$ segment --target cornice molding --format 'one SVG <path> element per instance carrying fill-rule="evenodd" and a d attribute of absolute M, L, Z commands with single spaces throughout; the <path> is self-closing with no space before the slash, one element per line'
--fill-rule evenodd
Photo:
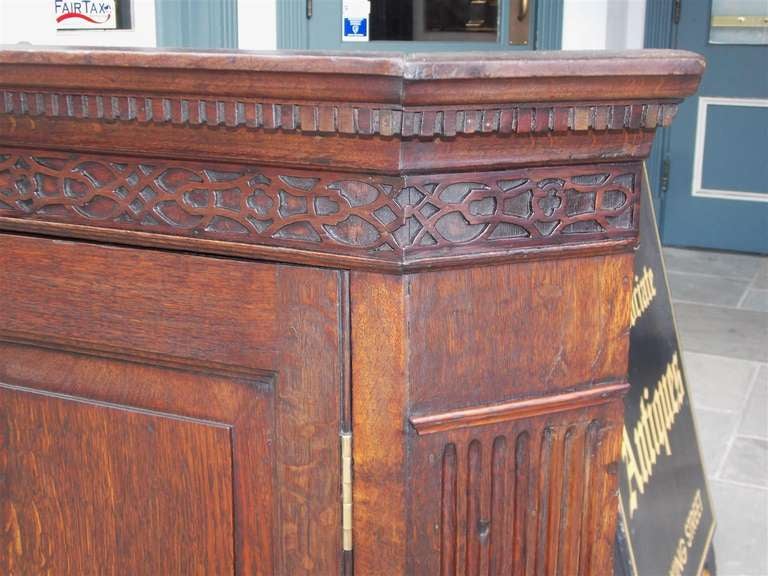
<path fill-rule="evenodd" d="M 0 89 L 1 114 L 21 116 L 180 125 L 290 131 L 311 134 L 334 134 L 414 138 L 452 137 L 458 134 L 493 133 L 505 135 L 618 130 L 649 130 L 669 126 L 678 108 L 675 103 L 617 103 L 499 105 L 465 108 L 455 106 L 434 108 L 354 104 L 283 103 L 223 98 L 181 97 L 177 96 L 159 97 L 144 95 L 31 91 Z"/>
<path fill-rule="evenodd" d="M 397 107 L 453 105 L 469 109 L 486 104 L 564 103 L 602 101 L 678 101 L 696 90 L 705 63 L 701 57 L 690 52 L 665 50 L 610 52 L 589 52 L 465 53 L 427 54 L 287 52 L 254 53 L 238 52 L 197 53 L 192 51 L 51 49 L 17 46 L 0 48 L 0 87 L 78 94 L 122 94 L 137 96 L 164 97 L 193 95 L 206 100 L 225 98 L 263 102 L 320 102 L 332 105 L 358 102 L 384 104 Z"/>
<path fill-rule="evenodd" d="M 338 267 L 404 271 L 576 253 L 588 254 L 631 249 L 636 239 L 641 160 L 648 155 L 656 128 L 670 125 L 681 99 L 696 90 L 704 64 L 699 55 L 674 51 L 612 53 L 448 54 L 213 53 L 107 50 L 0 49 L 0 228 Z"/>

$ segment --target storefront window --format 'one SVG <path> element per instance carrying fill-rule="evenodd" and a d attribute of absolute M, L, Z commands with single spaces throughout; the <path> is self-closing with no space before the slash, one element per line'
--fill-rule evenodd
<path fill-rule="evenodd" d="M 370 7 L 371 28 L 370 35 L 371 40 L 461 41 L 482 42 L 496 42 L 498 37 L 499 4 L 496 0 L 371 0 Z"/>

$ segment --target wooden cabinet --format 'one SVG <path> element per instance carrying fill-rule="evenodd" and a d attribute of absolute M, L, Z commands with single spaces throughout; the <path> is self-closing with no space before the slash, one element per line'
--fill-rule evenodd
<path fill-rule="evenodd" d="M 680 99 L 695 90 L 704 64 L 696 55 L 674 52 L 615 55 L 457 56 L 209 54 L 70 50 L 57 52 L 26 48 L 0 51 L 0 526 L 0 572 L 11 575 L 162 574 L 395 575 L 604 574 L 611 570 L 632 280 L 641 168 L 657 127 L 669 124 Z"/>
<path fill-rule="evenodd" d="M 338 444 L 342 366 L 340 272 L 11 235 L 0 236 L 0 290 L 3 295 L 0 361 L 0 427 L 3 437 L 4 574 L 232 574 L 236 563 L 242 574 L 273 573 L 278 564 L 287 575 L 309 571 L 322 574 L 338 572 L 340 546 L 340 459 Z"/>

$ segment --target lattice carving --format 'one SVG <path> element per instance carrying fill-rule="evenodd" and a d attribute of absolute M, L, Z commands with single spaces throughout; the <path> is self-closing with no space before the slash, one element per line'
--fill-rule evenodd
<path fill-rule="evenodd" d="M 9 151 L 0 154 L 0 216 L 5 216 L 230 241 L 397 258 L 427 252 L 442 253 L 467 246 L 476 249 L 558 244 L 608 238 L 632 237 L 636 232 L 638 168 L 633 164 L 608 164 L 595 167 L 566 167 L 400 178 L 299 171 L 243 165 L 121 158 L 109 156 Z"/>
<path fill-rule="evenodd" d="M 4 89 L 0 93 L 0 113 L 46 117 L 163 124 L 217 126 L 235 128 L 346 134 L 433 138 L 476 133 L 523 134 L 594 130 L 653 129 L 670 124 L 677 111 L 677 105 L 649 103 L 557 105 L 502 105 L 468 109 L 450 107 L 438 108 L 377 107 L 369 105 L 272 102 L 225 98 L 209 99 L 194 97 L 85 93 L 34 92 Z"/>

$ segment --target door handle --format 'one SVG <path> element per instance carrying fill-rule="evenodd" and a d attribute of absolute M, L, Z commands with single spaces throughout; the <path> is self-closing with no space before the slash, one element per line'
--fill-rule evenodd
<path fill-rule="evenodd" d="M 306 0 L 306 17 L 307 19 L 311 19 L 313 15 L 313 0 Z"/>
<path fill-rule="evenodd" d="M 529 0 L 519 0 L 519 7 L 517 17 L 518 21 L 523 21 L 527 17 L 529 8 Z M 307 0 L 310 1 L 312 0 Z"/>

